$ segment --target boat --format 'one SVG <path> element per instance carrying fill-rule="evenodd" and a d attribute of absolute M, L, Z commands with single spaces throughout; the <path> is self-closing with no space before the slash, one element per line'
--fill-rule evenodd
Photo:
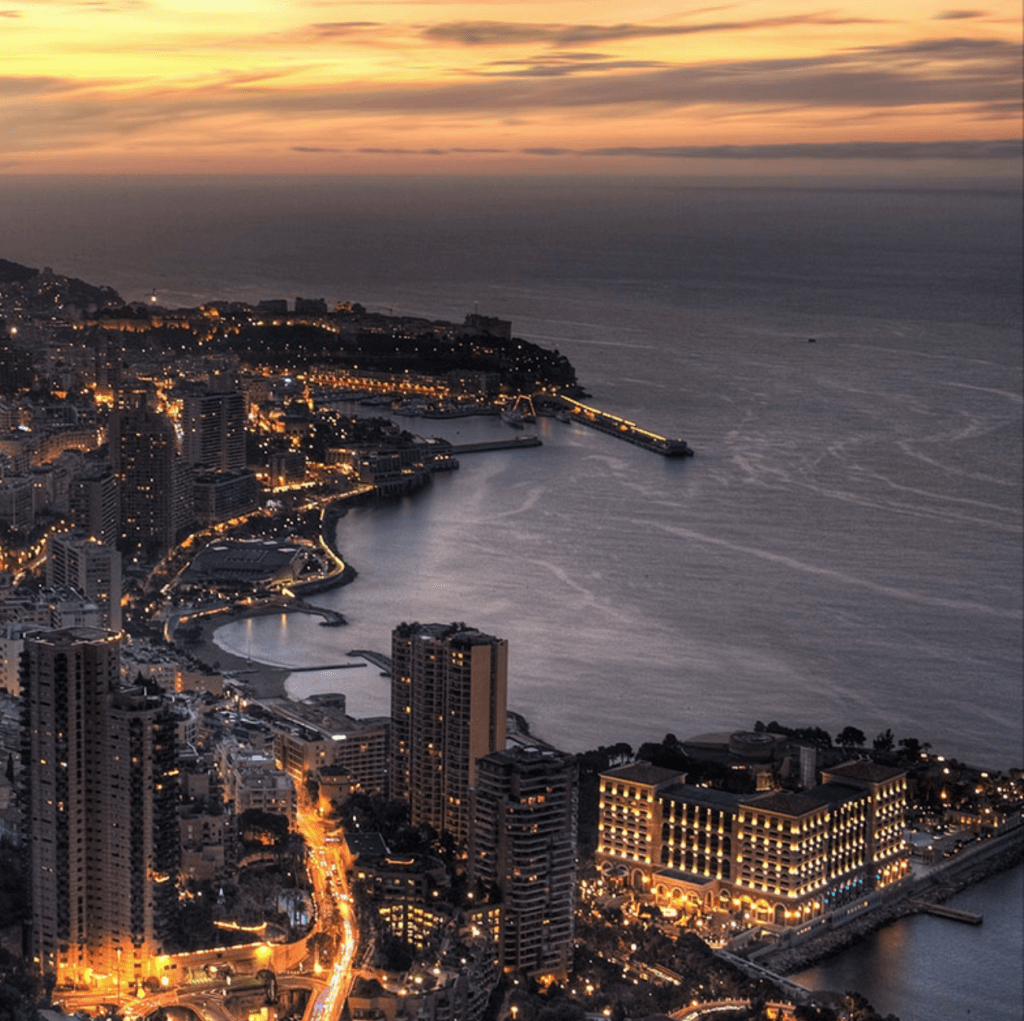
<path fill-rule="evenodd" d="M 507 423 L 515 428 L 522 429 L 525 423 L 524 416 L 514 406 L 506 406 L 501 409 L 500 416 Z"/>

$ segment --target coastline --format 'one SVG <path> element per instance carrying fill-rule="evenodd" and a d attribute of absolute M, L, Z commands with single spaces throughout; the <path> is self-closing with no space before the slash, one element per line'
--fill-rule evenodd
<path fill-rule="evenodd" d="M 1024 829 L 1017 829 L 986 840 L 975 842 L 930 874 L 910 879 L 888 899 L 846 922 L 796 945 L 764 947 L 752 955 L 751 960 L 783 976 L 794 975 L 844 952 L 872 934 L 905 917 L 922 912 L 921 900 L 937 905 L 959 892 L 1014 867 L 1024 859 Z M 325 616 L 331 613 L 309 605 L 297 594 L 288 604 L 239 608 L 201 622 L 201 638 L 193 648 L 195 656 L 209 663 L 219 662 L 219 671 L 235 676 L 254 698 L 289 701 L 286 683 L 294 669 L 247 659 L 224 650 L 213 639 L 218 628 L 246 619 L 289 613 L 304 613 Z M 357 572 L 346 566 L 345 576 L 327 584 L 346 584 L 355 579 Z M 348 509 L 344 500 L 333 508 L 338 518 Z M 325 541 L 328 528 L 320 536 Z"/>
<path fill-rule="evenodd" d="M 244 658 L 221 647 L 215 640 L 216 631 L 230 623 L 263 617 L 290 614 L 302 614 L 318 616 L 331 623 L 344 624 L 344 619 L 334 611 L 313 606 L 297 595 L 275 605 L 262 605 L 230 610 L 192 622 L 200 628 L 199 640 L 190 644 L 176 643 L 186 654 L 217 672 L 230 676 L 245 685 L 249 694 L 258 699 L 287 698 L 286 681 L 295 668 L 266 663 L 255 659 Z M 349 584 L 357 577 L 358 572 L 347 563 L 344 570 L 331 580 L 331 587 Z M 326 587 L 321 584 L 315 591 L 321 591 Z"/>
<path fill-rule="evenodd" d="M 970 855 L 963 859 L 963 851 L 941 868 L 925 876 L 912 880 L 890 900 L 839 927 L 817 936 L 801 945 L 767 950 L 756 956 L 756 963 L 785 976 L 789 976 L 812 967 L 850 947 L 865 937 L 902 918 L 922 911 L 921 901 L 938 905 L 955 894 L 1017 865 L 1024 860 L 1024 828 L 1018 827 L 964 850 Z"/>
<path fill-rule="evenodd" d="M 335 561 L 336 570 L 326 577 L 295 583 L 290 594 L 274 597 L 275 603 L 238 608 L 233 607 L 223 612 L 191 621 L 199 628 L 199 639 L 191 643 L 175 642 L 176 646 L 195 660 L 218 672 L 245 684 L 249 694 L 258 699 L 287 698 L 286 681 L 294 669 L 239 656 L 224 649 L 215 642 L 215 634 L 221 627 L 243 620 L 294 613 L 320 616 L 332 624 L 345 625 L 344 617 L 335 611 L 317 607 L 304 601 L 304 594 L 314 594 L 349 584 L 358 576 L 358 571 L 342 557 L 329 535 L 347 511 L 350 500 L 366 498 L 367 492 L 359 492 L 352 494 L 344 494 L 330 502 L 319 529 L 317 539 Z"/>
<path fill-rule="evenodd" d="M 243 620 L 289 613 L 310 612 L 296 608 L 274 607 L 260 607 L 241 611 L 233 611 L 196 622 L 200 629 L 200 639 L 192 645 L 180 645 L 189 655 L 215 671 L 232 677 L 244 683 L 253 696 L 257 698 L 286 697 L 285 683 L 291 669 L 244 658 L 227 651 L 218 645 L 214 639 L 216 631 L 227 624 Z"/>

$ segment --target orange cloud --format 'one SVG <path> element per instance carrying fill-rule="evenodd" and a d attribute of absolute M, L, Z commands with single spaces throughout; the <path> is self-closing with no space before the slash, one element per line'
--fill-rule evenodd
<path fill-rule="evenodd" d="M 246 0 L 177 0 L 173 10 L 161 0 L 81 0 L 77 3 L 23 0 L 4 12 L 6 54 L 0 78 L 0 130 L 8 166 L 20 170 L 193 169 L 197 161 L 224 171 L 294 168 L 297 160 L 329 160 L 336 170 L 371 156 L 446 161 L 462 169 L 503 159 L 554 159 L 584 168 L 613 157 L 642 169 L 660 160 L 783 158 L 1007 160 L 1006 139 L 1020 132 L 1020 30 L 1006 1 L 985 10 L 938 10 L 917 0 L 865 0 L 845 13 L 782 0 L 768 18 L 755 0 L 649 20 L 602 21 L 600 2 L 502 5 L 502 21 L 474 17 L 487 4 L 343 2 L 254 5 Z"/>

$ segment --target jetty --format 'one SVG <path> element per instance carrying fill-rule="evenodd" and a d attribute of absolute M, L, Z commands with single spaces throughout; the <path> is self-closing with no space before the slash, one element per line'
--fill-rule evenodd
<path fill-rule="evenodd" d="M 342 662 L 322 665 L 306 666 L 296 666 L 288 667 L 289 672 L 294 673 L 329 671 L 347 669 L 365 668 L 368 664 L 364 662 Z"/>
<path fill-rule="evenodd" d="M 346 655 L 350 657 L 359 657 L 377 666 L 383 671 L 390 675 L 392 666 L 392 662 L 391 658 L 383 654 L 370 650 L 349 650 Z"/>
<path fill-rule="evenodd" d="M 535 434 L 529 434 L 506 439 L 451 445 L 451 453 L 460 454 L 535 447 L 543 445 L 540 437 Z"/>
<path fill-rule="evenodd" d="M 949 907 L 941 904 L 918 901 L 912 901 L 909 905 L 919 912 L 972 925 L 980 925 L 983 921 L 983 915 L 976 913 Z"/>
<path fill-rule="evenodd" d="M 562 395 L 560 400 L 568 412 L 570 420 L 616 437 L 667 457 L 682 457 L 693 456 L 694 452 L 684 440 L 669 438 L 652 432 L 632 422 Z"/>

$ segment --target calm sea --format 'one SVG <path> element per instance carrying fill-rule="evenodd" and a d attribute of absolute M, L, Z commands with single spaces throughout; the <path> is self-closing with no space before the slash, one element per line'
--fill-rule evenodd
<path fill-rule="evenodd" d="M 671 462 L 603 435 L 545 419 L 536 426 L 545 444 L 537 450 L 464 456 L 461 468 L 410 500 L 350 512 L 338 526 L 341 548 L 360 573 L 354 585 L 317 598 L 350 618 L 348 629 L 325 629 L 310 617 L 266 618 L 221 629 L 223 647 L 286 665 L 331 663 L 347 648 L 388 650 L 390 630 L 401 620 L 460 620 L 510 639 L 510 706 L 530 718 L 536 733 L 567 749 L 747 727 L 760 720 L 917 737 L 949 755 L 998 769 L 1022 764 L 1021 261 L 1019 192 L 985 190 L 692 187 L 676 180 L 502 180 L 396 179 L 27 181 L 0 178 L 0 256 L 111 284 L 133 299 L 155 290 L 168 305 L 211 298 L 322 297 L 458 321 L 471 309 L 513 320 L 516 333 L 567 353 L 597 405 L 694 446 L 694 460 Z M 387 711 L 387 683 L 373 669 L 293 677 L 292 693 L 344 689 L 355 714 Z M 1000 960 L 991 1005 L 969 1017 L 1018 1018 L 1020 949 L 993 937 L 983 952 Z M 512 434 L 500 420 L 404 421 L 456 441 Z M 949 924 L 935 930 L 934 944 L 981 953 Z M 916 1021 L 912 994 L 887 1009 Z"/>

